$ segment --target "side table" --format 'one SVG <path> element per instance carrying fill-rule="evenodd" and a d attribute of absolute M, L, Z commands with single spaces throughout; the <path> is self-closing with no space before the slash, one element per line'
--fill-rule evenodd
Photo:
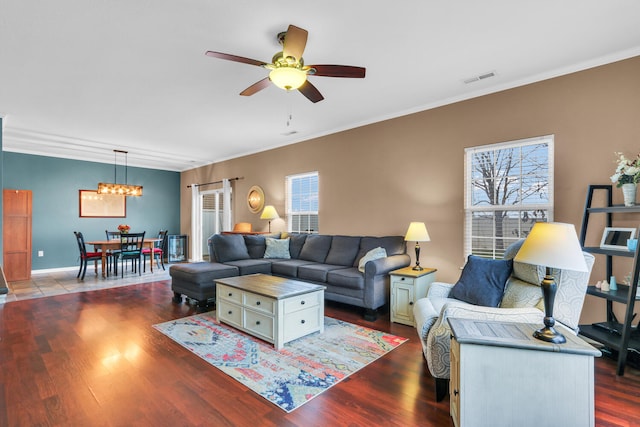
<path fill-rule="evenodd" d="M 411 266 L 390 272 L 390 310 L 391 322 L 401 323 L 411 326 L 415 326 L 413 311 L 413 305 L 418 299 L 426 297 L 429 285 L 435 281 L 437 269 L 431 268 L 425 268 L 422 270 L 413 270 Z"/>
<path fill-rule="evenodd" d="M 451 370 L 450 387 L 450 412 L 456 427 L 488 426 L 496 427 L 527 426 L 594 426 L 594 357 L 602 355 L 599 351 L 570 332 L 564 334 L 567 340 L 565 344 L 554 344 L 535 339 L 532 333 L 542 325 L 449 318 L 452 334 L 450 357 Z"/>

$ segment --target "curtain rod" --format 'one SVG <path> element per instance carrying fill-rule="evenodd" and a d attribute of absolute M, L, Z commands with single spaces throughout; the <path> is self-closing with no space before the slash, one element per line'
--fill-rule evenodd
<path fill-rule="evenodd" d="M 206 183 L 194 184 L 195 187 L 205 186 L 206 185 L 219 184 L 223 182 L 223 180 L 219 180 L 219 181 L 210 182 Z M 237 177 L 233 178 L 229 178 L 228 180 L 230 181 L 234 181 L 242 179 L 244 179 L 244 177 Z M 191 188 L 193 186 L 191 185 L 187 185 L 187 188 Z"/>

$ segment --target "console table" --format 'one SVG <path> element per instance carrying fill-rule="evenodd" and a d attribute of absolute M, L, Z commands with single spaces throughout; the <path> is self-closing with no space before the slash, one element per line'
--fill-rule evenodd
<path fill-rule="evenodd" d="M 602 355 L 599 351 L 568 331 L 564 334 L 567 340 L 565 344 L 552 344 L 533 338 L 532 333 L 543 325 L 448 318 L 452 333 L 450 357 L 451 368 L 450 389 L 450 412 L 456 427 L 485 426 L 499 427 L 526 426 L 594 426 L 594 357 Z"/>

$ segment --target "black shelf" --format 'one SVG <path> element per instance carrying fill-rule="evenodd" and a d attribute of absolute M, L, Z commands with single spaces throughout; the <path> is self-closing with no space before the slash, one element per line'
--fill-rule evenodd
<path fill-rule="evenodd" d="M 621 341 L 623 324 L 615 322 L 601 322 L 590 325 L 579 325 L 579 334 L 596 341 L 602 344 L 606 347 L 619 351 L 621 348 Z M 627 345 L 627 349 L 636 349 L 640 348 L 640 332 L 637 327 L 632 327 L 630 337 Z"/>
<path fill-rule="evenodd" d="M 588 188 L 580 236 L 580 243 L 586 253 L 605 255 L 606 278 L 610 278 L 613 273 L 613 260 L 618 257 L 633 258 L 633 264 L 630 285 L 619 285 L 617 290 L 604 291 L 594 286 L 588 286 L 586 294 L 606 300 L 606 321 L 587 325 L 580 325 L 580 334 L 601 343 L 612 351 L 608 353 L 617 357 L 617 375 L 623 375 L 628 356 L 640 352 L 640 336 L 637 324 L 633 326 L 635 301 L 640 299 L 637 294 L 638 282 L 640 278 L 640 244 L 635 251 L 604 249 L 599 247 L 585 246 L 585 242 L 591 214 L 605 214 L 605 227 L 612 227 L 614 214 L 618 215 L 640 213 L 640 205 L 631 206 L 617 205 L 612 204 L 613 187 L 609 185 L 590 185 Z M 606 198 L 605 206 L 592 207 L 594 191 L 604 191 Z M 613 310 L 613 302 L 624 305 L 624 318 L 620 324 Z"/>
<path fill-rule="evenodd" d="M 629 286 L 625 285 L 619 284 L 617 290 L 604 291 L 594 286 L 588 286 L 587 290 L 587 294 L 592 295 L 612 301 L 623 303 L 627 303 L 629 296 Z M 636 296 L 635 299 L 640 301 L 640 297 Z"/>

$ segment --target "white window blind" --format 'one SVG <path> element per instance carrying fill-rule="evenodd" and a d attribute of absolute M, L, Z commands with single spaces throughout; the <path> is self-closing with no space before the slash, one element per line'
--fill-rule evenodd
<path fill-rule="evenodd" d="M 513 242 L 528 235 L 535 222 L 553 222 L 553 135 L 539 137 L 469 148 L 465 149 L 465 236 L 464 253 L 465 259 L 470 254 L 496 259 L 502 258 L 505 249 Z"/>
<path fill-rule="evenodd" d="M 286 211 L 288 227 L 288 232 L 311 233 L 319 233 L 319 181 L 318 172 L 311 172 L 309 173 L 286 176 Z"/>

